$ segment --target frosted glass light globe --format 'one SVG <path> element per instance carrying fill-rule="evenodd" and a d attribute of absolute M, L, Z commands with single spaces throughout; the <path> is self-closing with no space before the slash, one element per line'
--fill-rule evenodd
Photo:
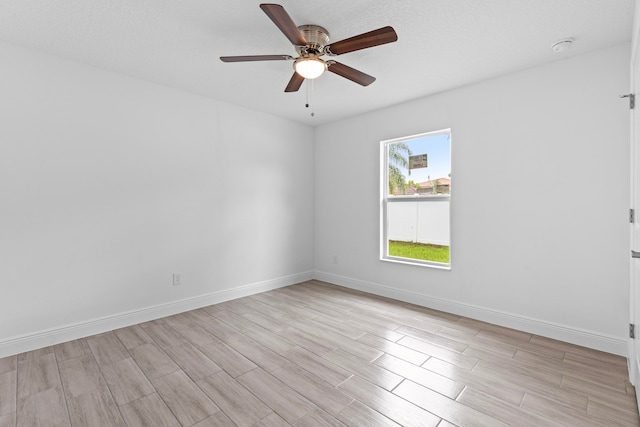
<path fill-rule="evenodd" d="M 303 57 L 295 61 L 294 66 L 295 71 L 301 76 L 307 79 L 314 79 L 320 76 L 325 72 L 327 68 L 326 64 L 323 60 L 313 57 Z"/>

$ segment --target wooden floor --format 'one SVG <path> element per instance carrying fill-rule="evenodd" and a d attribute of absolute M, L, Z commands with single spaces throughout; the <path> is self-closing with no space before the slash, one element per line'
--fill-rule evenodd
<path fill-rule="evenodd" d="M 313 281 L 228 302 L 59 345 L 0 359 L 0 426 L 232 426 L 504 426 L 640 426 L 634 391 L 629 383 L 625 358 Z"/>

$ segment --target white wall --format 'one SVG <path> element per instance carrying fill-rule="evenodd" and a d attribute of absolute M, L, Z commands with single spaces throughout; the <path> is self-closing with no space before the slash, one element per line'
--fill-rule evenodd
<path fill-rule="evenodd" d="M 617 94 L 627 93 L 629 46 L 625 45 L 500 78 L 321 127 L 314 130 L 279 118 L 135 80 L 0 42 L 0 283 L 0 356 L 233 297 L 304 280 L 315 267 L 318 278 L 623 354 L 628 312 L 628 110 Z M 379 141 L 449 127 L 453 131 L 452 271 L 379 262 Z M 344 176 L 348 176 L 357 192 L 341 192 Z M 171 274 L 182 272 L 184 285 L 171 287 Z"/>
<path fill-rule="evenodd" d="M 320 127 L 316 132 L 315 258 L 316 278 L 382 294 L 614 352 L 625 355 L 628 308 L 629 115 L 627 102 L 617 96 L 628 92 L 630 45 L 624 45 L 539 67 Z M 380 141 L 451 127 L 452 131 L 452 178 L 455 182 L 451 200 L 451 271 L 388 263 L 379 260 Z M 341 192 L 345 175 L 356 192 Z"/>
<path fill-rule="evenodd" d="M 199 97 L 6 44 L 0 43 L 0 254 L 0 356 L 122 325 L 310 278 L 313 265 L 313 129 L 268 115 Z M 172 287 L 172 272 L 182 272 L 183 286 Z"/>

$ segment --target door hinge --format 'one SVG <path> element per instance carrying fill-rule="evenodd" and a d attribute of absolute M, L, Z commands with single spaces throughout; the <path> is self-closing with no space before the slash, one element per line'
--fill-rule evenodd
<path fill-rule="evenodd" d="M 629 107 L 630 109 L 634 109 L 635 107 L 635 94 L 631 93 L 630 94 L 622 95 L 620 95 L 620 98 L 629 98 Z"/>
<path fill-rule="evenodd" d="M 633 224 L 635 220 L 635 214 L 634 209 L 630 209 L 629 212 L 629 222 Z"/>
<path fill-rule="evenodd" d="M 635 325 L 633 324 L 629 324 L 629 337 L 633 339 L 635 339 Z"/>

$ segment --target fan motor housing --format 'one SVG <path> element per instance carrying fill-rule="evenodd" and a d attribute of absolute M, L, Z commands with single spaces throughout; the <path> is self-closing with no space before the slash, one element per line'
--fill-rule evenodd
<path fill-rule="evenodd" d="M 298 46 L 297 49 L 299 54 L 308 53 L 324 53 L 324 48 L 329 42 L 329 32 L 323 27 L 315 25 L 302 25 L 297 27 L 308 43 L 306 46 Z"/>

